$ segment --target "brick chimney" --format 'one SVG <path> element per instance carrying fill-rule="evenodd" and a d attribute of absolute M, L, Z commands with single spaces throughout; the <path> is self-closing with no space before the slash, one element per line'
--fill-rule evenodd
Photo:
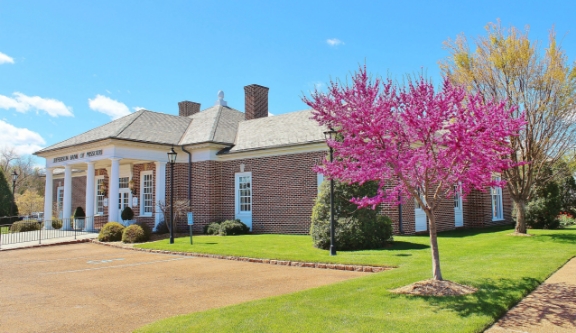
<path fill-rule="evenodd" d="M 268 92 L 269 88 L 255 84 L 252 84 L 244 87 L 245 93 L 245 119 L 248 120 L 265 117 L 268 117 Z"/>
<path fill-rule="evenodd" d="M 178 103 L 179 109 L 179 116 L 186 117 L 190 116 L 199 112 L 200 112 L 200 108 L 201 104 L 199 103 L 192 102 L 188 101 L 183 101 Z"/>

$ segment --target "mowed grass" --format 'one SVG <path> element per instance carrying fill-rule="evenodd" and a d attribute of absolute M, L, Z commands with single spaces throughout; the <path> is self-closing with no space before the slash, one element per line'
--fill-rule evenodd
<path fill-rule="evenodd" d="M 438 235 L 442 268 L 445 279 L 480 288 L 475 294 L 461 297 L 417 297 L 392 294 L 389 290 L 431 277 L 431 259 L 427 236 L 395 236 L 396 243 L 393 247 L 375 251 L 339 252 L 337 257 L 330 257 L 326 251 L 314 249 L 309 236 L 266 235 L 222 237 L 197 236 L 191 246 L 187 237 L 177 239 L 175 244 L 171 245 L 164 241 L 142 245 L 139 247 L 195 252 L 304 261 L 333 262 L 352 264 L 368 264 L 399 267 L 392 270 L 309 290 L 166 319 L 141 328 L 137 332 L 481 332 L 561 266 L 576 254 L 576 227 L 560 230 L 529 230 L 533 237 L 513 237 L 511 228 L 497 228 L 448 232 Z"/>

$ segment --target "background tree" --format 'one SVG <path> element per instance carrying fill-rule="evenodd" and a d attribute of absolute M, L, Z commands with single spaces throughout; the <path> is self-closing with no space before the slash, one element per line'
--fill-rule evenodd
<path fill-rule="evenodd" d="M 2 147 L 0 150 L 0 172 L 2 172 L 11 185 L 12 180 L 11 173 L 15 170 L 19 175 L 16 182 L 16 193 L 22 194 L 27 190 L 35 191 L 38 195 L 43 196 L 44 194 L 45 180 L 42 176 L 42 169 L 35 165 L 35 160 L 33 156 L 29 155 L 24 155 L 18 154 L 14 148 L 6 147 Z"/>
<path fill-rule="evenodd" d="M 11 187 L 6 180 L 3 173 L 0 171 L 0 224 L 7 224 L 11 223 L 14 219 L 2 219 L 2 217 L 14 216 L 18 216 L 18 210 L 17 205 L 13 206 L 13 195 Z"/>
<path fill-rule="evenodd" d="M 442 198 L 453 198 L 455 185 L 459 185 L 463 198 L 473 189 L 485 191 L 485 186 L 501 186 L 503 182 L 492 180 L 493 173 L 502 172 L 514 163 L 505 157 L 512 151 L 506 142 L 512 136 L 516 135 L 523 122 L 511 117 L 515 109 L 485 101 L 478 95 L 472 95 L 445 80 L 440 91 L 436 93 L 433 85 L 421 77 L 418 81 L 408 80 L 408 87 L 402 88 L 396 86 L 389 80 L 369 79 L 366 68 L 361 68 L 353 77 L 351 87 L 331 82 L 326 93 L 315 91 L 310 99 L 303 97 L 304 102 L 314 109 L 313 116 L 320 124 L 337 130 L 343 137 L 342 141 L 328 140 L 328 145 L 334 149 L 334 162 L 327 161 L 316 169 L 329 177 L 352 183 L 363 183 L 373 180 L 378 182 L 377 195 L 370 197 L 357 198 L 352 201 L 362 207 L 369 206 L 375 207 L 384 202 L 399 204 L 399 194 L 403 199 L 414 198 L 424 211 L 428 219 L 432 259 L 432 272 L 434 280 L 442 280 L 436 230 L 436 213 Z"/>
<path fill-rule="evenodd" d="M 576 68 L 567 64 L 567 56 L 557 43 L 554 31 L 550 31 L 548 47 L 542 52 L 539 41 L 531 42 L 528 37 L 528 28 L 524 33 L 513 27 L 508 29 L 502 28 L 499 22 L 486 25 L 487 36 L 477 38 L 473 50 L 468 44 L 466 37 L 462 35 L 445 43 L 451 54 L 441 67 L 446 77 L 456 84 L 462 84 L 472 91 L 480 94 L 487 100 L 495 99 L 506 102 L 508 106 L 519 106 L 515 113 L 515 118 L 524 113 L 527 124 L 518 137 L 512 138 L 510 144 L 514 152 L 511 156 L 512 161 L 528 161 L 503 172 L 516 210 L 516 233 L 526 233 L 525 213 L 527 204 L 535 193 L 534 184 L 552 180 L 557 174 L 549 174 L 545 170 L 548 163 L 556 164 L 576 142 L 576 111 L 575 102 Z"/>
<path fill-rule="evenodd" d="M 26 215 L 30 215 L 35 212 L 43 211 L 44 199 L 42 196 L 38 195 L 36 191 L 25 190 L 24 194 L 16 194 L 16 202 L 19 208 L 20 213 Z"/>

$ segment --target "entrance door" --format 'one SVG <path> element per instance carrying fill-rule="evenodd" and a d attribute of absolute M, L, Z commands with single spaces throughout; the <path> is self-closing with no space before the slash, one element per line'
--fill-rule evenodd
<path fill-rule="evenodd" d="M 130 191 L 131 190 L 122 188 L 120 189 L 119 190 L 119 203 L 118 208 L 119 206 L 119 211 L 118 215 L 120 218 L 122 211 L 123 211 L 125 207 L 129 206 L 130 192 Z"/>
<path fill-rule="evenodd" d="M 455 227 L 462 227 L 463 225 L 463 214 L 462 201 L 461 190 L 459 186 L 454 186 L 454 207 L 455 223 Z"/>
<path fill-rule="evenodd" d="M 427 218 L 425 213 L 421 206 L 415 198 L 415 231 L 417 232 L 426 231 L 427 229 Z M 418 189 L 418 193 L 423 202 L 425 202 L 425 198 L 421 193 L 421 189 Z"/>

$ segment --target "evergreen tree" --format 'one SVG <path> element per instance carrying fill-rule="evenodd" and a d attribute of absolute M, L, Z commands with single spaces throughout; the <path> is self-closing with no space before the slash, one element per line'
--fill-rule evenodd
<path fill-rule="evenodd" d="M 18 215 L 18 209 L 16 205 L 12 208 L 14 200 L 13 194 L 7 181 L 2 172 L 0 172 L 0 217 L 11 216 Z M 10 222 L 4 220 L 0 222 L 1 224 L 10 223 Z"/>

